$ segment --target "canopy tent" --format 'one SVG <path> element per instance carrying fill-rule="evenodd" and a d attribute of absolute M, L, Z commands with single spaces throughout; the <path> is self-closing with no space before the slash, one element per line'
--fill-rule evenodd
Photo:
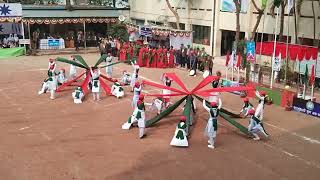
<path fill-rule="evenodd" d="M 318 48 L 316 47 L 301 45 L 293 44 L 289 44 L 288 50 L 288 54 L 290 59 L 295 61 L 297 58 L 299 61 L 306 60 L 316 60 L 318 55 Z M 274 49 L 273 50 L 274 44 L 274 42 L 265 42 L 261 43 L 256 43 L 256 52 L 261 52 L 262 55 L 272 56 Z M 286 58 L 287 52 L 286 54 L 286 49 L 287 43 L 277 42 L 276 45 L 275 55 L 278 56 L 280 52 L 282 58 Z"/>

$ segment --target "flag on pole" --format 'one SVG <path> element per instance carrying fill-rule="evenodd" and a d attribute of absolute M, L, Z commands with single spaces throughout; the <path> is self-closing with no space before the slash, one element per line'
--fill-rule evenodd
<path fill-rule="evenodd" d="M 308 75 L 308 66 L 306 63 L 306 66 L 304 78 L 304 83 L 306 87 L 308 84 L 308 78 L 309 80 Z"/>
<path fill-rule="evenodd" d="M 267 5 L 267 0 L 262 0 L 262 9 L 265 9 Z"/>
<path fill-rule="evenodd" d="M 311 74 L 309 81 L 309 83 L 311 86 L 314 85 L 315 79 L 315 68 L 313 64 Z"/>
<path fill-rule="evenodd" d="M 288 0 L 287 10 L 287 14 L 290 14 L 290 12 L 293 6 L 294 2 L 294 0 Z"/>
<path fill-rule="evenodd" d="M 238 68 L 240 68 L 241 62 L 241 58 L 242 58 L 240 53 L 239 52 L 236 66 Z"/>
<path fill-rule="evenodd" d="M 225 66 L 228 67 L 230 59 L 230 54 L 228 50 L 226 57 L 226 62 Z"/>

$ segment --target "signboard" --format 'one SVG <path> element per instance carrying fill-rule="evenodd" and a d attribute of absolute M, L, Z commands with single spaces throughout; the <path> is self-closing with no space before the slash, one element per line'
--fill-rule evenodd
<path fill-rule="evenodd" d="M 311 115 L 316 117 L 320 117 L 320 104 L 319 104 L 315 102 L 309 101 L 295 97 L 293 99 L 293 110 L 299 112 L 307 114 L 307 115 Z"/>
<path fill-rule="evenodd" d="M 254 63 L 255 61 L 256 56 L 255 51 L 255 42 L 253 41 L 248 41 L 246 42 L 247 56 L 247 60 Z"/>
<path fill-rule="evenodd" d="M 30 44 L 30 39 L 19 39 L 19 44 Z"/>
<path fill-rule="evenodd" d="M 22 15 L 22 8 L 21 4 L 17 3 L 0 3 L 0 18 L 3 17 L 21 17 Z"/>
<path fill-rule="evenodd" d="M 234 12 L 236 11 L 236 7 L 233 0 L 221 0 L 221 11 L 228 12 Z M 242 13 L 246 13 L 248 9 L 249 1 L 250 0 L 241 0 L 241 11 Z"/>
<path fill-rule="evenodd" d="M 59 39 L 48 39 L 48 46 L 51 47 L 59 47 L 60 41 Z"/>
<path fill-rule="evenodd" d="M 152 37 L 152 29 L 150 27 L 140 26 L 139 29 L 139 34 L 147 37 Z"/>
<path fill-rule="evenodd" d="M 281 54 L 280 52 L 279 56 L 275 56 L 273 62 L 273 71 L 278 71 L 279 72 L 281 68 Z"/>

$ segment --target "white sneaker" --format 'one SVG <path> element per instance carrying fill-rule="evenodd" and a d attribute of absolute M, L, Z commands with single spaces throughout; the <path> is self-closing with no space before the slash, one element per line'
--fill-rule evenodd
<path fill-rule="evenodd" d="M 39 91 L 38 94 L 39 95 L 43 94 L 43 92 L 41 91 Z"/>
<path fill-rule="evenodd" d="M 54 97 L 50 97 L 51 101 L 52 100 L 56 99 Z"/>
<path fill-rule="evenodd" d="M 254 139 L 253 137 L 253 140 L 258 141 L 261 139 L 259 137 L 255 137 Z"/>
<path fill-rule="evenodd" d="M 208 145 L 208 148 L 212 149 L 216 148 L 212 145 Z"/>
<path fill-rule="evenodd" d="M 210 143 L 209 139 L 208 141 L 207 141 L 209 145 Z"/>

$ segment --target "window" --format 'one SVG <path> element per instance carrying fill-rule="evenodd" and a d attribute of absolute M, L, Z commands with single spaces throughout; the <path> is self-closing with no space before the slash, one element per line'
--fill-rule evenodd
<path fill-rule="evenodd" d="M 170 22 L 169 24 L 173 29 L 177 29 L 176 23 L 174 22 Z M 178 24 L 180 25 L 180 29 L 182 30 L 185 30 L 185 24 L 183 23 Z"/>
<path fill-rule="evenodd" d="M 211 27 L 209 26 L 202 26 L 198 25 L 194 25 L 192 26 L 193 34 L 193 43 L 206 45 L 210 45 L 210 37 Z"/>

